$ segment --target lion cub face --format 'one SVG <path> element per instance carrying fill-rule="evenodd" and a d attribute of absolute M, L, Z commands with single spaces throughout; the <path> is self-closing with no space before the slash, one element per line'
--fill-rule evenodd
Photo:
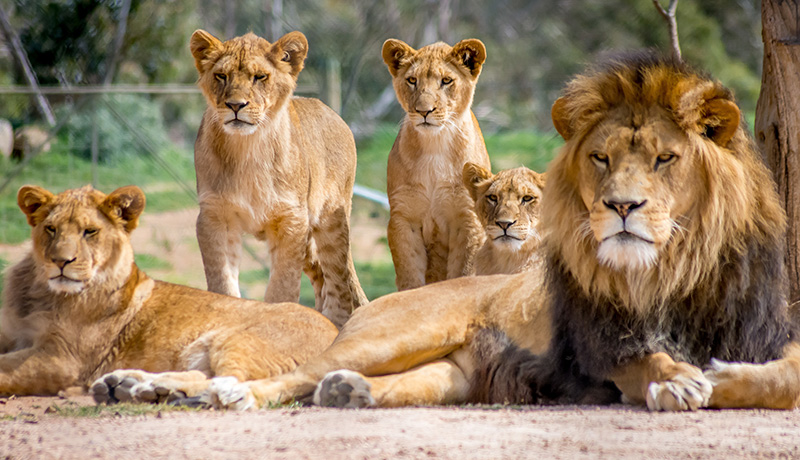
<path fill-rule="evenodd" d="M 120 188 L 107 196 L 89 186 L 55 195 L 40 187 L 27 185 L 18 191 L 18 204 L 32 227 L 33 251 L 39 279 L 46 282 L 52 292 L 66 294 L 77 294 L 93 283 L 100 284 L 120 282 L 127 278 L 133 263 L 133 254 L 129 242 L 129 234 L 138 224 L 138 218 L 144 208 L 145 198 L 141 190 L 134 186 Z"/>
<path fill-rule="evenodd" d="M 527 242 L 540 239 L 536 226 L 539 220 L 540 202 L 545 183 L 544 175 L 523 167 L 502 171 L 495 175 L 484 168 L 472 163 L 466 163 L 463 169 L 463 181 L 475 202 L 475 209 L 486 233 L 487 240 L 497 248 L 516 252 Z"/>
<path fill-rule="evenodd" d="M 298 75 L 301 70 L 309 47 L 305 36 L 299 32 L 288 33 L 273 44 L 251 33 L 223 42 L 203 30 L 196 30 L 191 37 L 190 46 L 199 75 L 198 84 L 206 98 L 211 116 L 221 125 L 226 133 L 234 135 L 250 135 L 276 115 L 289 99 L 296 85 Z"/>
<path fill-rule="evenodd" d="M 408 119 L 419 132 L 424 134 L 435 133 L 452 125 L 454 120 L 459 117 L 468 116 L 477 80 L 486 57 L 486 49 L 482 42 L 476 39 L 463 40 L 452 47 L 440 42 L 416 50 L 400 40 L 390 39 L 384 43 L 382 53 L 383 58 L 393 78 L 393 84 L 398 100 L 408 115 Z"/>

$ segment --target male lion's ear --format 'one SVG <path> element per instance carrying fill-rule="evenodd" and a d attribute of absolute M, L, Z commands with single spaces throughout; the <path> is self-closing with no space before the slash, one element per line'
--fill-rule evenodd
<path fill-rule="evenodd" d="M 290 73 L 295 79 L 304 67 L 304 61 L 308 52 L 308 42 L 304 34 L 298 31 L 294 31 L 288 33 L 275 42 L 270 49 L 270 53 L 279 61 L 288 63 L 291 68 Z"/>
<path fill-rule="evenodd" d="M 130 232 L 138 226 L 138 219 L 145 207 L 146 200 L 143 192 L 139 187 L 131 185 L 119 188 L 110 193 L 105 199 L 101 205 L 101 210 L 111 217 L 121 219 L 127 232 Z"/>
<path fill-rule="evenodd" d="M 204 30 L 198 28 L 192 35 L 190 41 L 190 49 L 195 61 L 196 68 L 201 74 L 206 69 L 204 63 L 210 51 L 222 44 L 220 40 Z"/>
<path fill-rule="evenodd" d="M 557 131 L 566 142 L 572 135 L 572 130 L 570 124 L 570 118 L 567 110 L 566 109 L 566 99 L 563 97 L 559 97 L 554 103 L 551 109 L 551 115 L 554 126 Z"/>
<path fill-rule="evenodd" d="M 740 124 L 741 114 L 739 109 L 735 103 L 727 99 L 713 99 L 705 103 L 703 108 L 704 116 L 703 122 L 706 136 L 720 146 L 725 147 L 734 135 Z"/>
<path fill-rule="evenodd" d="M 467 162 L 464 166 L 462 172 L 462 182 L 469 192 L 473 200 L 477 202 L 479 195 L 482 193 L 480 185 L 491 179 L 493 176 L 490 171 L 475 163 Z"/>
<path fill-rule="evenodd" d="M 40 221 L 42 216 L 39 216 L 36 211 L 49 202 L 55 195 L 40 186 L 26 185 L 20 188 L 18 192 L 17 199 L 18 206 L 27 217 L 29 225 L 34 226 Z"/>
<path fill-rule="evenodd" d="M 397 72 L 408 59 L 416 53 L 414 49 L 401 40 L 393 39 L 389 39 L 384 42 L 382 49 L 382 57 L 390 72 L 393 77 L 397 76 Z"/>
<path fill-rule="evenodd" d="M 487 56 L 485 45 L 479 39 L 466 39 L 457 43 L 452 49 L 451 54 L 457 59 L 459 63 L 463 65 L 469 70 L 471 75 L 476 78 L 480 73 Z"/>

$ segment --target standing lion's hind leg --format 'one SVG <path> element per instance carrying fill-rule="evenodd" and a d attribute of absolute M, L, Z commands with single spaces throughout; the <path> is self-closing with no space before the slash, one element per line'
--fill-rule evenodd
<path fill-rule="evenodd" d="M 752 408 L 793 409 L 800 406 L 800 344 L 793 342 L 785 347 L 783 358 L 762 364 L 732 363 L 713 360 L 704 374 L 714 387 L 708 406 L 716 408 Z"/>

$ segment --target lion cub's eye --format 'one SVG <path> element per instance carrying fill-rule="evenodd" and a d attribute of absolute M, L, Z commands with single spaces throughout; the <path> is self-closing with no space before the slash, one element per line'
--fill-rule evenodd
<path fill-rule="evenodd" d="M 254 76 L 254 82 L 262 81 L 266 81 L 268 79 L 268 75 L 264 74 L 258 74 Z"/>
<path fill-rule="evenodd" d="M 445 86 L 450 85 L 453 81 L 453 79 L 449 77 L 444 77 L 441 81 L 442 85 Z"/>
<path fill-rule="evenodd" d="M 589 156 L 594 162 L 600 165 L 607 166 L 609 162 L 608 155 L 604 153 L 597 151 L 593 151 Z"/>
<path fill-rule="evenodd" d="M 217 73 L 213 75 L 217 80 L 221 82 L 225 82 L 227 78 L 227 75 L 223 73 Z"/>
<path fill-rule="evenodd" d="M 97 234 L 99 230 L 96 228 L 86 228 L 83 233 L 84 237 L 91 237 Z"/>
<path fill-rule="evenodd" d="M 55 227 L 51 225 L 48 225 L 44 227 L 45 232 L 49 235 L 52 236 L 54 236 L 56 232 L 56 228 Z"/>
<path fill-rule="evenodd" d="M 415 86 L 417 82 L 417 79 L 414 77 L 408 77 L 406 80 L 410 85 Z"/>
<path fill-rule="evenodd" d="M 522 197 L 522 203 L 526 203 L 530 202 L 534 200 L 534 197 L 529 195 L 526 195 Z"/>
<path fill-rule="evenodd" d="M 671 163 L 677 159 L 677 155 L 671 152 L 667 151 L 668 152 L 664 152 L 657 156 L 655 165 L 654 169 L 657 170 L 661 166 Z"/>
<path fill-rule="evenodd" d="M 489 195 L 486 197 L 488 201 L 489 201 L 493 203 L 497 203 L 498 198 L 497 196 L 492 194 L 493 195 Z"/>

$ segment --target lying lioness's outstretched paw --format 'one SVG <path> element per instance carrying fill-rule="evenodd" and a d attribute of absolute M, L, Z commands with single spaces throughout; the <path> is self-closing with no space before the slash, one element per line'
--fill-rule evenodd
<path fill-rule="evenodd" d="M 351 408 L 359 408 L 372 407 L 376 405 L 375 400 L 370 392 L 371 388 L 371 384 L 359 373 L 347 370 L 340 370 L 328 373 L 318 385 L 314 393 L 313 400 L 314 404 L 326 407 Z"/>
<path fill-rule="evenodd" d="M 112 404 L 120 402 L 153 402 L 157 399 L 155 394 L 151 390 L 149 383 L 153 380 L 155 374 L 137 370 L 118 370 L 102 376 L 93 382 L 89 390 L 97 404 L 101 403 Z"/>
<path fill-rule="evenodd" d="M 235 377 L 228 376 L 224 377 L 216 377 L 211 380 L 207 393 L 204 397 L 215 409 L 226 409 L 230 410 L 241 411 L 257 409 L 256 401 L 248 382 L 240 382 Z"/>
<path fill-rule="evenodd" d="M 712 392 L 712 385 L 702 374 L 694 375 L 687 375 L 679 374 L 668 380 L 660 382 L 651 382 L 648 388 L 647 397 L 647 407 L 652 411 L 678 411 L 695 410 L 707 406 Z"/>

